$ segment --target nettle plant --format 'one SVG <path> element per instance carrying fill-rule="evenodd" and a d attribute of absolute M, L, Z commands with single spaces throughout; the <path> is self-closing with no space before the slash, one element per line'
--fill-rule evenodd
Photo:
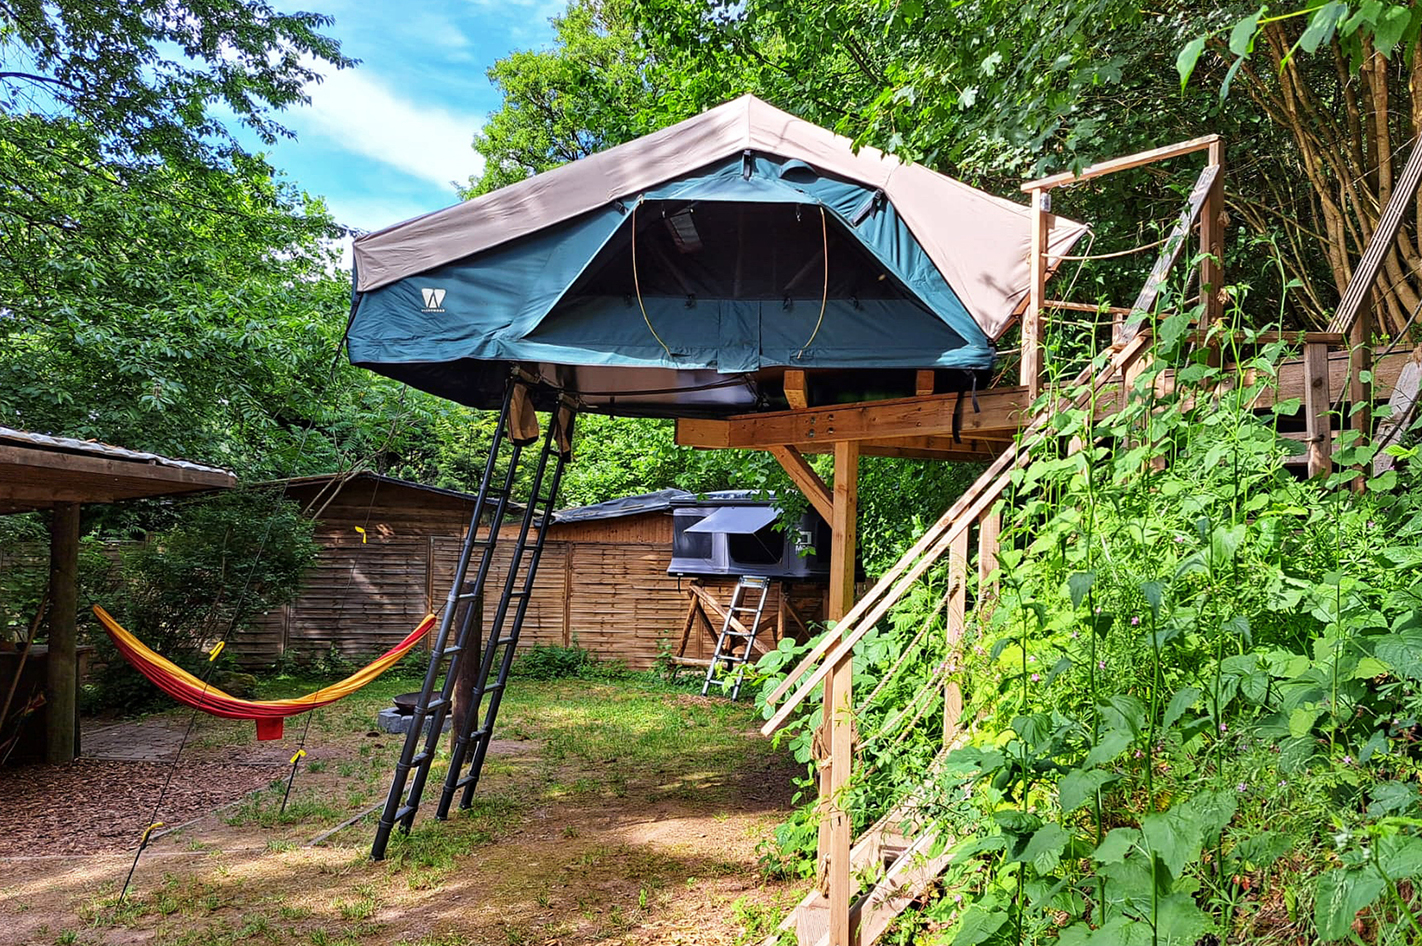
<path fill-rule="evenodd" d="M 1160 323 L 1152 364 L 1138 376 L 1121 410 L 1098 403 L 1056 414 L 1052 437 L 1004 496 L 1001 565 L 970 617 L 957 678 L 966 690 L 967 743 L 930 767 L 941 738 L 941 712 L 930 712 L 890 746 L 864 737 L 865 729 L 894 718 L 924 691 L 942 692 L 942 645 L 940 600 L 931 581 L 864 644 L 862 693 L 873 689 L 884 666 L 908 668 L 880 704 L 859 709 L 861 748 L 851 804 L 866 825 L 912 791 L 955 846 L 939 899 L 899 925 L 899 941 L 953 944 L 1058 943 L 1070 946 L 1288 941 L 1412 942 L 1422 935 L 1413 877 L 1422 877 L 1422 820 L 1417 819 L 1422 666 L 1422 590 L 1413 588 L 1422 558 L 1422 515 L 1415 490 L 1418 449 L 1390 446 L 1398 470 L 1368 480 L 1366 493 L 1348 489 L 1377 451 L 1344 432 L 1331 477 L 1303 481 L 1284 462 L 1302 447 L 1278 432 L 1301 405 L 1275 399 L 1278 364 L 1292 353 L 1284 343 L 1255 344 L 1251 331 L 1215 330 L 1228 368 L 1215 367 L 1187 343 L 1193 312 Z M 813 818 L 806 809 L 780 839 L 811 851 Z M 809 737 L 802 727 L 790 735 L 806 759 Z"/>

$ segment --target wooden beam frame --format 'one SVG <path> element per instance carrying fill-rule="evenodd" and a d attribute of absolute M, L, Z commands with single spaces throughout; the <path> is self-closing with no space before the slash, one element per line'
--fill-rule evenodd
<path fill-rule="evenodd" d="M 1021 184 L 1022 193 L 1030 193 L 1035 190 L 1045 190 L 1081 182 L 1108 174 L 1208 149 L 1220 141 L 1219 135 L 1211 134 L 1186 141 L 1096 163 L 1078 172 L 1061 172 Z"/>
<path fill-rule="evenodd" d="M 809 501 L 814 508 L 826 522 L 832 521 L 834 515 L 833 508 L 834 504 L 831 490 L 813 469 L 800 451 L 793 445 L 780 445 L 766 448 Z"/>
<path fill-rule="evenodd" d="M 791 409 L 802 410 L 808 407 L 808 401 L 806 383 L 806 372 L 801 369 L 787 369 L 784 374 L 783 381 L 783 388 L 786 399 Z"/>
<path fill-rule="evenodd" d="M 851 867 L 852 821 L 844 803 L 844 793 L 852 775 L 853 743 L 852 655 L 847 655 L 828 668 L 823 693 L 823 740 L 828 756 L 821 770 L 820 798 L 825 810 L 819 838 L 819 854 L 829 906 L 828 946 L 853 946 L 850 909 L 854 891 Z M 845 442 L 836 445 L 833 491 L 832 541 L 828 619 L 839 621 L 852 610 L 856 569 L 859 453 L 857 443 Z"/>

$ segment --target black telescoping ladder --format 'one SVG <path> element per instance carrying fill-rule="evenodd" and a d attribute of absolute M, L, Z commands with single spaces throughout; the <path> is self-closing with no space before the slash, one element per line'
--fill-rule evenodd
<path fill-rule="evenodd" d="M 436 817 L 445 818 L 455 789 L 464 787 L 461 807 L 469 807 L 506 685 L 566 463 L 575 413 L 571 402 L 565 400 L 552 412 L 533 474 L 530 492 L 487 640 L 480 653 L 474 612 L 482 603 L 524 445 L 508 435 L 518 385 L 523 382 L 514 380 L 507 391 L 441 621 L 432 646 L 430 661 L 371 848 L 372 859 L 382 859 L 395 825 L 408 832 L 418 809 L 451 706 L 463 659 L 474 655 L 481 658 L 470 702 L 456 743 Z M 475 750 L 468 775 L 459 774 L 471 743 Z M 476 549 L 479 553 L 472 580 L 466 581 Z M 499 658 L 495 682 L 488 681 L 497 654 Z M 500 454 L 507 454 L 507 468 L 500 474 Z M 457 614 L 461 617 L 450 644 L 450 633 Z"/>
<path fill-rule="evenodd" d="M 712 685 L 728 687 L 731 700 L 737 699 L 747 665 L 751 658 L 756 635 L 759 629 L 770 585 L 770 578 L 743 575 L 735 587 L 703 684 L 702 695 L 707 695 Z M 748 593 L 759 593 L 754 607 L 746 604 Z M 718 668 L 725 669 L 718 676 Z"/>

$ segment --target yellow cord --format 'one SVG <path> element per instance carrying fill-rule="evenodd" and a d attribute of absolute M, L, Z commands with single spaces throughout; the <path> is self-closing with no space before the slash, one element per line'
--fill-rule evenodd
<path fill-rule="evenodd" d="M 796 360 L 800 359 L 816 337 L 822 325 L 827 305 L 828 281 L 827 219 L 824 207 L 820 205 L 820 209 L 822 221 L 822 236 L 824 259 L 824 276 L 821 307 L 815 327 L 811 335 L 794 356 Z"/>
<path fill-rule="evenodd" d="M 651 322 L 644 305 L 640 289 L 637 260 L 637 233 L 636 220 L 637 208 L 640 202 L 640 198 L 632 207 L 632 238 L 631 253 L 634 287 L 638 304 L 645 323 L 653 336 L 666 353 L 669 359 L 673 357 L 671 351 L 656 331 Z"/>

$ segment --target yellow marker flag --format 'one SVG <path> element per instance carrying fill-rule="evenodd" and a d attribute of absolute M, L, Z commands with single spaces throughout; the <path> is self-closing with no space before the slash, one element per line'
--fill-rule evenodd
<path fill-rule="evenodd" d="M 290 758 L 290 763 L 294 765 L 298 760 L 307 754 L 304 749 L 300 749 Z"/>
<path fill-rule="evenodd" d="M 215 661 L 222 651 L 225 646 L 225 641 L 219 641 L 210 652 L 209 657 L 210 662 Z"/>
<path fill-rule="evenodd" d="M 149 840 L 152 833 L 158 828 L 163 826 L 164 822 L 158 821 L 149 825 L 144 831 L 140 841 L 140 846 L 146 845 Z"/>
<path fill-rule="evenodd" d="M 355 526 L 355 531 L 361 535 L 362 544 L 366 544 L 366 531 L 363 527 Z"/>

